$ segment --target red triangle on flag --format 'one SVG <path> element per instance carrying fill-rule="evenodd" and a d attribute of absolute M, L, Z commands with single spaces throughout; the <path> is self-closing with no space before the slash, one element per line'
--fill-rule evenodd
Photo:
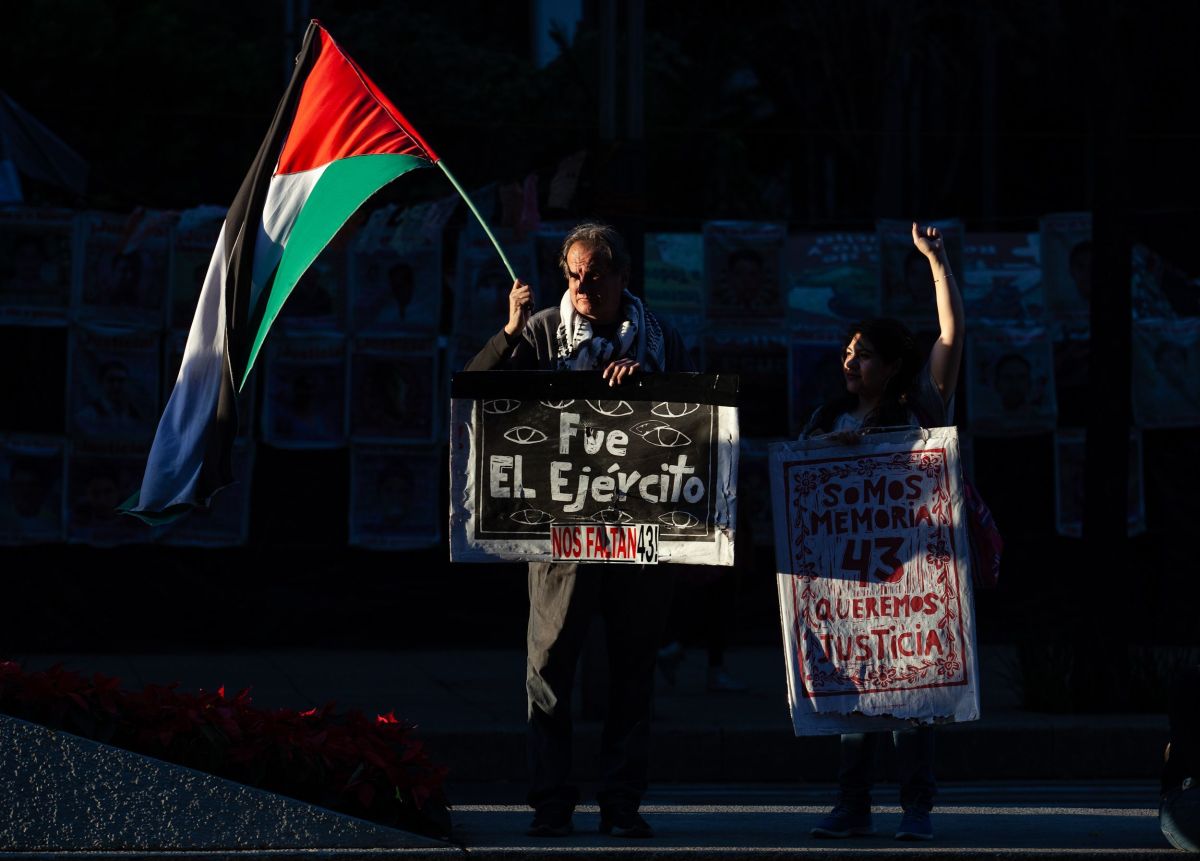
<path fill-rule="evenodd" d="M 356 64 L 339 47 L 324 28 L 318 26 L 320 41 L 319 53 L 304 84 L 288 136 L 281 152 L 275 174 L 291 174 L 319 167 L 339 159 L 360 155 L 383 154 L 404 154 L 437 161 L 437 156 L 398 110 Z"/>

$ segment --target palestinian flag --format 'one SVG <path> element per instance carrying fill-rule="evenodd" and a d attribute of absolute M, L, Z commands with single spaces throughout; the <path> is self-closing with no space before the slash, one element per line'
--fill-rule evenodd
<path fill-rule="evenodd" d="M 232 482 L 231 453 L 237 426 L 235 395 L 245 382 L 271 326 L 298 280 L 359 206 L 383 186 L 411 169 L 435 164 L 437 156 L 373 82 L 314 19 L 308 27 L 293 76 L 255 160 L 227 214 L 210 263 L 187 340 L 180 372 L 153 442 L 140 491 L 121 508 L 153 524 L 172 519 L 197 505 L 205 505 L 216 491 Z"/>

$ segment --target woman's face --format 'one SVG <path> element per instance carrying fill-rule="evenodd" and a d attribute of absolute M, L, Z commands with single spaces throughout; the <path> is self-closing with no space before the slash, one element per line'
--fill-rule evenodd
<path fill-rule="evenodd" d="M 860 333 L 856 333 L 845 349 L 842 362 L 842 368 L 846 383 L 846 388 L 849 393 L 858 395 L 860 399 L 873 400 L 882 395 L 889 380 L 899 369 L 899 360 L 888 363 L 878 354 L 870 341 Z"/>

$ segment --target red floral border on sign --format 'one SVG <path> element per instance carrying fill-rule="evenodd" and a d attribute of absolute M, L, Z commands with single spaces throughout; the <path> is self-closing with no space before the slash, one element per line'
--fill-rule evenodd
<path fill-rule="evenodd" d="M 917 689 L 965 685 L 967 680 L 959 643 L 966 639 L 961 627 L 961 609 L 952 510 L 944 448 L 910 452 L 861 456 L 853 460 L 842 459 L 812 462 L 793 462 L 782 464 L 789 501 L 789 536 L 795 633 L 804 695 L 809 697 L 872 693 L 901 689 Z M 945 638 L 946 650 L 943 657 L 922 659 L 901 665 L 875 666 L 857 670 L 838 668 L 824 670 L 817 668 L 806 653 L 815 621 L 811 608 L 818 595 L 814 585 L 823 579 L 818 571 L 809 542 L 807 496 L 830 480 L 856 477 L 867 478 L 894 472 L 909 474 L 917 471 L 934 480 L 934 491 L 930 513 L 937 525 L 925 546 L 924 563 L 936 573 L 937 591 L 944 607 L 935 626 Z"/>

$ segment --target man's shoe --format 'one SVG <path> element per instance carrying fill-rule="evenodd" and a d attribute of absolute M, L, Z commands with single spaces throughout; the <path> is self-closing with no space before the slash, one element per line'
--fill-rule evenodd
<path fill-rule="evenodd" d="M 571 808 L 554 805 L 541 808 L 536 810 L 531 824 L 526 833 L 528 836 L 554 838 L 569 836 L 573 831 L 572 812 Z"/>
<path fill-rule="evenodd" d="M 844 838 L 852 836 L 863 836 L 875 834 L 870 809 L 854 808 L 838 803 L 811 831 L 810 836 L 828 838 Z"/>
<path fill-rule="evenodd" d="M 640 815 L 636 810 L 626 809 L 606 810 L 602 808 L 599 829 L 600 833 L 609 834 L 616 837 L 633 838 L 650 838 L 655 836 L 652 828 Z"/>
<path fill-rule="evenodd" d="M 894 839 L 912 841 L 928 841 L 933 839 L 933 831 L 929 812 L 921 810 L 906 810 L 903 815 Z"/>

